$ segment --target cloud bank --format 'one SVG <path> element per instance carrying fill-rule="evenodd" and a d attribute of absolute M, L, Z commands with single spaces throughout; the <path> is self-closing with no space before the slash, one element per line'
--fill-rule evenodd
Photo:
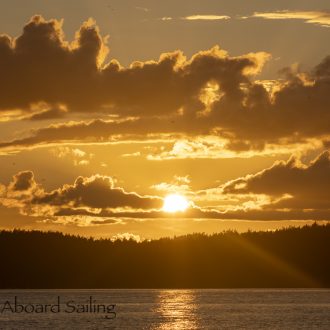
<path fill-rule="evenodd" d="M 171 134 L 196 135 L 213 135 L 227 140 L 226 148 L 232 150 L 262 150 L 268 144 L 283 145 L 293 141 L 303 142 L 307 139 L 327 139 L 329 135 L 330 105 L 329 83 L 330 79 L 330 56 L 326 58 L 310 72 L 301 72 L 291 68 L 282 69 L 282 78 L 269 84 L 254 79 L 271 55 L 262 52 L 232 57 L 217 46 L 209 50 L 198 52 L 188 60 L 181 51 L 161 54 L 159 61 L 135 62 L 125 69 L 114 58 L 106 63 L 104 58 L 108 52 L 107 39 L 102 37 L 95 23 L 91 20 L 84 22 L 72 43 L 65 40 L 61 22 L 56 20 L 45 21 L 41 16 L 34 16 L 24 28 L 22 35 L 14 39 L 2 34 L 0 38 L 0 65 L 2 74 L 0 78 L 0 112 L 15 111 L 19 109 L 32 121 L 46 119 L 62 118 L 70 114 L 109 115 L 117 119 L 97 119 L 86 121 L 73 121 L 32 130 L 25 138 L 0 142 L 0 149 L 19 149 L 23 147 L 54 143 L 82 141 L 89 142 L 123 140 L 136 136 Z"/>
<path fill-rule="evenodd" d="M 19 208 L 22 214 L 38 217 L 46 217 L 54 221 L 73 222 L 78 217 L 91 221 L 90 225 L 103 223 L 108 224 L 127 219 L 153 219 L 166 218 L 189 219 L 219 219 L 272 220 L 330 220 L 330 205 L 328 193 L 330 182 L 330 154 L 327 150 L 305 166 L 297 157 L 292 157 L 287 161 L 278 161 L 272 166 L 259 172 L 229 181 L 216 188 L 211 188 L 200 191 L 192 191 L 188 184 L 190 180 L 186 177 L 177 177 L 174 184 L 163 183 L 153 187 L 158 191 L 170 191 L 175 186 L 181 187 L 184 193 L 190 200 L 190 206 L 187 211 L 171 214 L 162 211 L 163 197 L 141 195 L 135 192 L 127 192 L 124 188 L 116 186 L 112 177 L 96 175 L 89 177 L 78 177 L 73 184 L 66 184 L 59 188 L 49 192 L 45 191 L 43 187 L 35 182 L 33 171 L 18 172 L 7 186 L 1 186 L 0 204 L 10 208 Z M 213 207 L 201 206 L 203 201 L 210 199 L 213 203 Z"/>

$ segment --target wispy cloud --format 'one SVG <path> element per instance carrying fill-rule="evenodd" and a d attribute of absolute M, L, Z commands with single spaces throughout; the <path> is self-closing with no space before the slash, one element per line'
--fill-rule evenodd
<path fill-rule="evenodd" d="M 222 15 L 189 15 L 191 16 L 179 17 L 171 17 L 169 16 L 160 18 L 160 20 L 165 21 L 176 20 L 195 21 L 209 21 L 224 20 L 228 20 L 232 18 L 230 16 Z"/>
<path fill-rule="evenodd" d="M 162 17 L 161 20 L 164 21 L 169 21 L 174 19 L 171 17 Z"/>
<path fill-rule="evenodd" d="M 267 19 L 277 20 L 296 19 L 303 20 L 307 23 L 320 25 L 326 27 L 330 27 L 330 11 L 276 11 L 274 12 L 261 12 L 263 13 L 258 12 L 254 13 L 252 17 L 255 17 Z"/>
<path fill-rule="evenodd" d="M 187 16 L 182 18 L 182 19 L 187 20 L 227 20 L 231 18 L 230 16 L 222 15 L 190 15 L 192 16 Z"/>
<path fill-rule="evenodd" d="M 149 8 L 136 6 L 135 9 L 138 10 L 146 12 L 149 12 L 151 10 Z"/>

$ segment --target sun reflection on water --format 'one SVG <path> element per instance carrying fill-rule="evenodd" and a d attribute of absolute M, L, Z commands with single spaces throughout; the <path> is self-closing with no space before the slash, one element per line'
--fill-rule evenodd
<path fill-rule="evenodd" d="M 162 324 L 155 329 L 196 329 L 200 328 L 198 325 L 198 317 L 196 300 L 195 293 L 190 290 L 161 290 L 158 296 L 158 302 L 157 307 L 155 312 L 162 318 Z"/>

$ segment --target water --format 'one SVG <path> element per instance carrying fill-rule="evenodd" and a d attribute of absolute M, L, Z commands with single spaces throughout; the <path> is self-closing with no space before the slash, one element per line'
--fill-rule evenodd
<path fill-rule="evenodd" d="M 0 291 L 0 313 L 7 299 L 13 308 L 15 295 L 19 304 L 34 304 L 34 308 L 43 304 L 56 304 L 59 295 L 60 299 L 60 311 L 55 313 L 48 312 L 17 314 L 7 310 L 0 314 L 0 329 L 172 329 L 330 329 L 330 290 L 280 289 L 251 289 L 195 290 L 118 290 L 10 290 Z M 95 313 L 85 312 L 84 308 L 77 305 L 87 305 L 90 298 L 93 303 L 106 306 L 115 304 L 116 319 L 108 319 L 114 314 L 108 314 L 102 309 Z M 65 308 L 70 311 L 76 310 L 71 313 L 65 313 Z M 68 309 L 67 302 L 74 306 Z M 79 308 L 84 311 L 78 313 Z"/>

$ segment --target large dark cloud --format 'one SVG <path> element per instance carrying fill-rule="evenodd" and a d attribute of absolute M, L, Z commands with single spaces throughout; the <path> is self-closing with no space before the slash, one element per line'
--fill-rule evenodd
<path fill-rule="evenodd" d="M 146 196 L 140 196 L 139 194 L 132 192 L 126 192 L 123 188 L 114 186 L 114 183 L 111 177 L 97 175 L 89 178 L 79 177 L 76 180 L 73 185 L 64 185 L 63 187 L 48 193 L 39 194 L 34 196 L 31 201 L 31 204 L 41 204 L 65 207 L 67 206 L 78 207 L 101 208 L 120 208 L 143 209 L 154 209 L 161 208 L 163 203 L 161 198 Z"/>
<path fill-rule="evenodd" d="M 58 217 L 68 216 L 72 217 L 76 216 L 95 217 L 99 216 L 103 212 L 128 212 L 132 214 L 141 212 L 144 213 L 153 212 L 162 208 L 163 204 L 163 199 L 156 196 L 140 195 L 135 192 L 128 192 L 121 187 L 116 186 L 114 181 L 111 177 L 97 175 L 89 177 L 78 177 L 73 184 L 66 184 L 59 188 L 49 192 L 46 192 L 43 187 L 34 180 L 34 175 L 32 171 L 23 171 L 14 175 L 8 186 L 0 185 L 0 204 L 8 208 L 18 208 L 22 214 L 37 217 Z"/>
<path fill-rule="evenodd" d="M 102 120 L 57 125 L 34 130 L 24 139 L 0 143 L 0 148 L 38 145 L 44 143 L 84 140 L 93 141 L 97 139 L 105 141 L 115 135 L 123 140 L 129 135 L 141 135 L 149 133 L 212 134 L 224 137 L 228 140 L 227 148 L 235 150 L 262 149 L 267 143 L 282 144 L 292 140 L 301 142 L 308 138 L 319 138 L 326 139 L 330 132 L 330 58 L 326 58 L 309 73 L 299 72 L 289 68 L 282 71 L 284 78 L 275 82 L 271 93 L 261 82 L 257 83 L 251 78 L 260 70 L 269 56 L 263 52 L 236 57 L 231 57 L 217 47 L 196 53 L 191 59 L 185 58 L 181 51 L 162 54 L 158 61 L 136 62 L 124 69 L 115 59 L 105 64 L 106 44 L 94 23 L 90 21 L 83 24 L 72 43 L 68 43 L 64 38 L 61 23 L 55 20 L 45 21 L 41 16 L 35 16 L 24 28 L 22 35 L 15 39 L 4 35 L 0 37 L 0 110 L 20 109 L 26 112 L 29 119 L 50 119 L 72 114 L 87 113 L 96 115 L 100 112 L 119 116 L 120 120 L 129 116 L 137 117 L 134 121 L 117 122 Z M 207 106 L 202 97 L 204 93 L 216 93 L 213 101 Z M 45 103 L 47 111 L 35 112 L 36 104 Z M 210 86 L 217 87 L 210 92 Z"/>
<path fill-rule="evenodd" d="M 1 92 L 0 109 L 18 108 L 29 109 L 31 104 L 42 101 L 52 103 L 60 102 L 84 109 L 89 108 L 94 109 L 97 96 L 92 93 L 96 90 L 94 75 L 99 71 L 97 63 L 102 51 L 102 40 L 97 30 L 89 23 L 85 23 L 79 31 L 74 44 L 70 45 L 65 42 L 60 22 L 54 20 L 46 21 L 40 16 L 34 16 L 24 28 L 22 35 L 13 40 L 7 36 L 2 36 L 0 40 L 0 55 L 1 71 L 0 86 Z M 88 96 L 82 99 L 81 95 Z"/>
<path fill-rule="evenodd" d="M 276 162 L 273 166 L 258 173 L 231 181 L 223 186 L 223 192 L 226 194 L 264 194 L 274 197 L 289 196 L 273 204 L 266 206 L 266 208 L 297 210 L 327 210 L 330 214 L 330 200 L 329 196 L 330 178 L 330 155 L 329 151 L 325 151 L 308 165 L 304 165 L 297 159 L 293 157 L 286 162 L 284 161 Z"/>
<path fill-rule="evenodd" d="M 240 94 L 239 84 L 249 81 L 243 70 L 254 70 L 262 59 L 253 54 L 238 58 L 231 58 L 216 48 L 210 51 L 196 54 L 189 62 L 180 51 L 161 55 L 159 61 L 135 62 L 128 68 L 122 68 L 116 60 L 103 64 L 106 46 L 96 26 L 91 21 L 84 23 L 78 32 L 75 41 L 70 44 L 65 41 L 60 22 L 54 20 L 46 21 L 40 16 L 35 16 L 24 28 L 22 35 L 14 40 L 7 36 L 2 36 L 0 40 L 0 53 L 1 73 L 0 86 L 2 93 L 0 101 L 0 109 L 29 108 L 31 104 L 42 101 L 52 103 L 62 103 L 68 106 L 71 111 L 105 111 L 118 112 L 122 114 L 152 115 L 172 113 L 194 101 L 205 84 L 212 80 L 221 82 L 222 87 L 229 97 L 236 97 Z"/>

